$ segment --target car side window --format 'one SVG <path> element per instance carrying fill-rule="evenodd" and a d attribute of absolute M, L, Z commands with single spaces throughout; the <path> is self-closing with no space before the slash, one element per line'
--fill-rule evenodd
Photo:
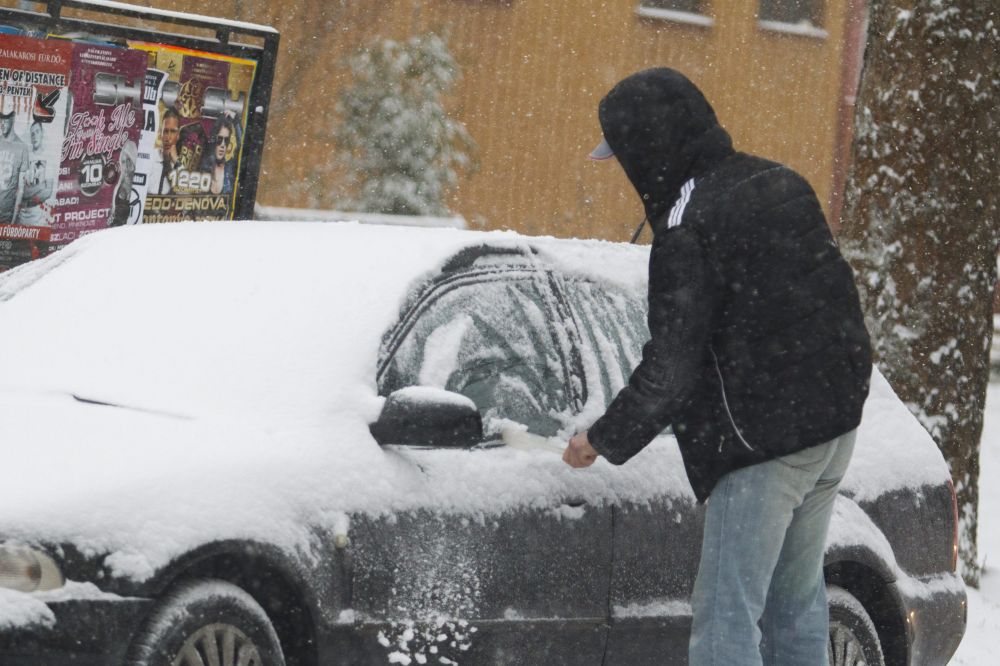
<path fill-rule="evenodd" d="M 556 434 L 572 412 L 572 395 L 556 333 L 560 318 L 553 312 L 551 294 L 543 274 L 517 273 L 501 279 L 457 280 L 437 287 L 432 298 L 421 306 L 411 327 L 388 360 L 379 383 L 380 394 L 387 395 L 397 389 L 413 385 L 437 387 L 465 395 L 475 402 L 489 431 L 491 419 L 502 418 L 526 424 L 531 432 L 549 436 Z"/>
<path fill-rule="evenodd" d="M 623 290 L 607 285 L 599 285 L 587 280 L 568 280 L 565 285 L 567 296 L 582 333 L 585 360 L 584 367 L 589 369 L 587 380 L 588 393 L 595 398 L 599 396 L 605 407 L 627 383 L 632 372 L 641 360 L 642 347 L 649 338 L 644 302 Z"/>

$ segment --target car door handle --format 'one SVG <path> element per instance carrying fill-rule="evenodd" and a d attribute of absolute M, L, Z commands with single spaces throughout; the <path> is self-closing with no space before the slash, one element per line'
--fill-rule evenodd
<path fill-rule="evenodd" d="M 588 504 L 588 501 L 584 499 L 572 499 L 570 500 L 565 500 L 562 504 L 571 508 L 576 508 L 584 506 Z"/>

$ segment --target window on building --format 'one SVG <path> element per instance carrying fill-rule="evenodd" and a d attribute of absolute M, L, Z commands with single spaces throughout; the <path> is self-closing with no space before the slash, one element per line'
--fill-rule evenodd
<path fill-rule="evenodd" d="M 811 25 L 817 27 L 821 26 L 823 15 L 823 0 L 760 0 L 759 20 L 764 21 L 787 24 Z"/>
<path fill-rule="evenodd" d="M 640 4 L 644 7 L 655 9 L 679 11 L 699 14 L 703 13 L 702 10 L 703 0 L 643 0 Z"/>
<path fill-rule="evenodd" d="M 703 26 L 714 26 L 714 20 L 706 15 L 708 0 L 641 0 L 636 11 L 638 15 L 649 18 L 658 18 L 677 22 Z"/>

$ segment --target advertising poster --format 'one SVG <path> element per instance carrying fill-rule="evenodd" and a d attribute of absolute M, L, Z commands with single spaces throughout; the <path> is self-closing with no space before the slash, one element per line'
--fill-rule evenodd
<path fill-rule="evenodd" d="M 134 185 L 138 206 L 135 222 L 142 222 L 145 215 L 146 201 L 151 180 L 156 180 L 158 192 L 162 171 L 161 166 L 161 152 L 159 148 L 160 126 L 159 102 L 167 76 L 166 72 L 154 69 L 146 69 L 143 93 L 143 127 L 140 137 L 137 166 Z M 146 57 L 145 51 L 142 56 Z"/>
<path fill-rule="evenodd" d="M 62 145 L 58 205 L 54 215 L 51 250 L 57 248 L 85 234 L 111 226 L 117 226 L 136 221 L 141 209 L 134 185 L 140 135 L 143 123 L 142 94 L 146 70 L 146 54 L 106 44 L 73 42 L 68 121 Z"/>
<path fill-rule="evenodd" d="M 146 95 L 158 95 L 155 117 L 147 117 L 142 145 L 153 148 L 146 161 L 145 186 L 147 192 L 142 218 L 143 223 L 168 222 L 186 220 L 213 220 L 232 219 L 250 95 L 256 66 L 254 61 L 156 44 L 129 42 L 130 47 L 148 52 Z"/>
<path fill-rule="evenodd" d="M 47 253 L 57 214 L 58 182 L 61 149 L 67 118 L 68 89 L 73 48 L 69 43 L 5 34 L 0 42 L 0 272 Z"/>

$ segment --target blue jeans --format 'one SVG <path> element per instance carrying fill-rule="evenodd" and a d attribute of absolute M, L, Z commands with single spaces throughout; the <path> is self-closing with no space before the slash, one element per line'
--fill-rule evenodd
<path fill-rule="evenodd" d="M 837 490 L 853 452 L 856 430 L 831 441 L 793 454 L 731 472 L 719 480 L 707 503 L 701 559 L 692 597 L 693 622 L 689 650 L 689 666 L 827 666 L 828 610 L 822 569 L 827 531 Z"/>

